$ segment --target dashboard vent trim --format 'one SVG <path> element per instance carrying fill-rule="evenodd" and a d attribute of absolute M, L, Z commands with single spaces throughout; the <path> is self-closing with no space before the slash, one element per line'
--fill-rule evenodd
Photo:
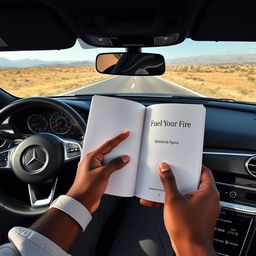
<path fill-rule="evenodd" d="M 0 138 L 0 149 L 2 149 L 5 145 L 7 142 L 7 140 L 2 138 Z"/>
<path fill-rule="evenodd" d="M 254 155 L 252 156 L 246 160 L 245 165 L 245 167 L 247 171 L 252 177 L 256 178 L 256 155 Z"/>

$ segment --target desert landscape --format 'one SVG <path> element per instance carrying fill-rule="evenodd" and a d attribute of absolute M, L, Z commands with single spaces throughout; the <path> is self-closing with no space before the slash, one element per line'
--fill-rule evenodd
<path fill-rule="evenodd" d="M 10 93 L 20 97 L 37 96 L 46 96 L 57 95 L 92 83 L 109 77 L 111 77 L 107 75 L 103 75 L 97 72 L 93 66 L 45 66 L 41 67 L 19 68 L 0 68 L 0 79 L 1 83 L 0 87 Z"/>
<path fill-rule="evenodd" d="M 165 75 L 160 76 L 164 79 L 175 82 L 202 94 L 209 97 L 228 98 L 245 101 L 256 102 L 256 64 L 250 65 L 168 65 Z M 19 97 L 38 96 L 44 96 L 57 95 L 110 77 L 109 75 L 103 75 L 98 73 L 93 66 L 43 66 L 41 67 L 19 68 L 0 68 L 1 88 Z"/>
<path fill-rule="evenodd" d="M 256 64 L 252 65 L 190 65 L 168 66 L 166 71 L 162 78 L 175 82 L 202 94 L 209 97 L 226 98 L 232 99 L 252 102 L 256 102 Z"/>

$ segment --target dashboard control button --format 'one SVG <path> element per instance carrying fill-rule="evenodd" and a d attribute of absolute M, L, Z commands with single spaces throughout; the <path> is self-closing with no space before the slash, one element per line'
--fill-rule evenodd
<path fill-rule="evenodd" d="M 67 143 L 66 145 L 66 149 L 69 157 L 73 157 L 78 156 L 81 154 L 79 145 L 76 144 L 78 143 Z"/>
<path fill-rule="evenodd" d="M 253 220 L 254 219 L 250 217 L 245 215 L 238 214 L 234 214 L 233 212 L 226 210 L 222 210 L 215 228 L 214 246 L 217 253 L 217 255 L 236 256 L 243 255 L 244 248 L 245 242 L 249 234 Z M 236 204 L 227 203 L 234 207 Z"/>
<path fill-rule="evenodd" d="M 5 153 L 1 153 L 0 156 L 0 167 L 5 167 L 7 165 L 8 157 L 8 152 L 3 152 Z"/>
<path fill-rule="evenodd" d="M 229 195 L 230 197 L 230 198 L 234 199 L 237 195 L 238 194 L 234 191 L 230 191 Z"/>

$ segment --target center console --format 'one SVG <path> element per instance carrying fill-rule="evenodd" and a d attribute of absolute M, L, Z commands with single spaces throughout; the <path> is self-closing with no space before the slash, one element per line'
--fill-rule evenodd
<path fill-rule="evenodd" d="M 222 256 L 249 256 L 256 255 L 255 250 L 253 247 L 256 241 L 254 237 L 256 216 L 256 188 L 251 187 L 245 185 L 240 183 L 245 180 L 241 179 L 239 185 L 230 184 L 230 183 L 217 182 L 217 186 L 221 197 L 221 212 L 215 229 L 214 246 L 217 253 Z M 255 182 L 250 181 L 250 185 Z"/>
<path fill-rule="evenodd" d="M 203 163 L 212 170 L 220 195 L 221 212 L 215 229 L 214 246 L 217 253 L 222 256 L 256 256 L 256 190 L 256 152 L 251 152 L 234 150 L 214 149 L 205 149 L 204 152 Z"/>

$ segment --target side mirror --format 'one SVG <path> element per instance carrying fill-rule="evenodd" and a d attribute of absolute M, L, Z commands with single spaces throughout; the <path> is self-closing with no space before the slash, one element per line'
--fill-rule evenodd
<path fill-rule="evenodd" d="M 99 54 L 96 59 L 96 68 L 99 73 L 116 75 L 147 76 L 162 75 L 165 71 L 165 63 L 164 58 L 161 54 L 139 53 L 131 53 L 109 53 Z"/>

